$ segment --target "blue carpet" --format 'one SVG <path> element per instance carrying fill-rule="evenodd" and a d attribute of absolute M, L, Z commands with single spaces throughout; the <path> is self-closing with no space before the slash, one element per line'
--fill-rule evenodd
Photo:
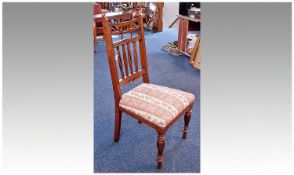
<path fill-rule="evenodd" d="M 182 90 L 193 93 L 196 97 L 196 103 L 194 104 L 192 117 L 190 123 L 190 129 L 186 140 L 182 140 L 182 132 L 184 124 L 182 117 L 169 129 L 166 135 L 164 153 L 164 163 L 162 169 L 158 170 L 156 160 L 157 151 L 156 144 L 157 134 L 154 129 L 142 124 L 138 124 L 138 122 L 124 113 L 122 117 L 122 124 L 120 141 L 116 144 L 113 140 L 114 116 L 114 100 L 110 74 L 107 59 L 107 55 L 104 41 L 97 42 L 98 52 L 94 58 L 94 155 L 94 172 L 172 172 L 200 172 L 200 72 L 192 67 L 187 56 L 183 56 L 175 57 L 162 50 L 162 46 L 169 42 L 177 40 L 177 29 L 165 29 L 160 33 L 155 33 L 145 32 L 145 36 L 149 69 L 150 83 L 161 85 Z M 122 91 L 125 92 L 143 81 L 137 81 Z"/>

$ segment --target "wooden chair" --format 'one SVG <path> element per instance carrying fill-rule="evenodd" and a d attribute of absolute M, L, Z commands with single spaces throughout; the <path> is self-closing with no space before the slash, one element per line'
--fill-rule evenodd
<path fill-rule="evenodd" d="M 97 24 L 94 20 L 93 25 L 93 32 L 94 44 L 93 48 L 94 46 L 94 52 L 97 53 L 96 41 L 97 35 L 97 27 L 102 26 L 102 24 L 98 23 Z M 102 9 L 100 4 L 96 3 L 93 3 L 93 15 L 101 14 L 102 13 Z"/>
<path fill-rule="evenodd" d="M 165 143 L 165 134 L 170 126 L 176 122 L 184 114 L 184 122 L 183 139 L 186 139 L 188 131 L 188 126 L 191 116 L 192 108 L 195 98 L 193 94 L 170 88 L 151 84 L 149 84 L 149 80 L 148 69 L 144 36 L 143 21 L 141 16 L 126 22 L 112 24 L 107 22 L 107 19 L 104 15 L 103 19 L 104 37 L 106 43 L 108 59 L 114 93 L 115 105 L 115 118 L 114 139 L 115 143 L 119 141 L 121 124 L 122 112 L 124 112 L 132 117 L 156 130 L 158 134 L 157 143 L 158 154 L 157 155 L 157 160 L 158 168 L 162 168 L 163 158 L 163 151 Z M 143 83 L 127 92 L 122 95 L 121 88 L 129 83 L 141 78 L 143 78 Z M 131 33 L 134 32 L 134 35 L 128 38 L 113 42 L 112 35 Z M 137 52 L 137 42 L 139 46 L 139 50 Z M 139 61 L 141 66 L 139 67 Z"/>
<path fill-rule="evenodd" d="M 102 36 L 103 34 L 102 23 L 100 22 L 96 22 L 94 19 L 93 25 L 93 29 L 94 45 L 94 52 L 97 53 L 96 40 L 97 36 Z M 93 14 L 94 16 L 99 14 L 103 14 L 108 12 L 108 10 L 104 9 L 103 9 L 101 4 L 95 2 L 94 4 L 93 2 Z"/>

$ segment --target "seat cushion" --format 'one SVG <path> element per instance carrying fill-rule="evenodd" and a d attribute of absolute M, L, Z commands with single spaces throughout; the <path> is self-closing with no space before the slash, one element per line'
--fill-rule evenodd
<path fill-rule="evenodd" d="M 162 128 L 167 126 L 171 122 L 188 106 L 192 104 L 195 98 L 193 94 L 186 92 L 170 88 L 152 84 L 143 83 L 133 89 L 122 95 L 122 98 L 119 105 L 123 110 L 127 110 L 128 112 L 133 113 L 149 121 Z"/>

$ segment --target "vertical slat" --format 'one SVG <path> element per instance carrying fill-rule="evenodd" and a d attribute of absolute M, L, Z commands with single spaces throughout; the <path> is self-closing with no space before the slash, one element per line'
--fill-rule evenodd
<path fill-rule="evenodd" d="M 130 43 L 127 43 L 128 57 L 129 64 L 131 76 L 133 74 L 133 70 L 132 61 L 131 51 L 130 47 Z"/>
<path fill-rule="evenodd" d="M 128 68 L 128 63 L 126 55 L 125 44 L 123 44 L 122 47 L 123 53 L 123 57 L 125 69 L 126 75 L 127 77 L 129 75 Z"/>
<path fill-rule="evenodd" d="M 120 52 L 119 47 L 116 47 L 118 58 L 119 67 L 121 74 L 123 80 L 124 76 L 125 78 L 122 64 L 121 58 L 121 56 Z"/>
<path fill-rule="evenodd" d="M 138 72 L 138 62 L 137 53 L 136 42 L 133 42 L 133 49 L 134 59 L 135 67 L 135 71 Z"/>

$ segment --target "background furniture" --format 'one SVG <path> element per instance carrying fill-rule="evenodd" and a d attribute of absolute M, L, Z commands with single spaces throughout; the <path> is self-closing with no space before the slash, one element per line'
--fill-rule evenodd
<path fill-rule="evenodd" d="M 153 29 L 158 32 L 162 32 L 163 28 L 163 11 L 164 3 L 162 2 L 150 2 L 147 7 L 146 14 L 145 23 L 146 21 L 146 28 L 150 30 L 154 30 Z"/>
<path fill-rule="evenodd" d="M 94 43 L 94 51 L 96 54 L 97 50 L 96 43 L 97 39 L 96 41 L 97 36 L 99 36 L 103 35 L 102 24 L 102 23 L 98 21 L 94 21 L 93 24 L 93 33 L 94 41 L 93 39 Z M 97 3 L 93 3 L 93 14 L 94 16 L 100 14 L 108 12 L 107 10 L 103 9 L 102 8 L 101 4 Z"/>
<path fill-rule="evenodd" d="M 108 10 L 102 8 L 101 4 L 97 3 L 94 3 L 93 6 L 93 13 L 94 17 L 96 15 L 103 14 L 109 12 Z M 96 24 L 96 35 L 102 35 L 103 33 L 102 27 L 102 23 L 97 21 L 94 22 L 96 22 L 95 26 Z"/>
<path fill-rule="evenodd" d="M 179 14 L 185 16 L 189 16 L 189 9 L 194 8 L 199 8 L 200 10 L 200 2 L 180 2 L 179 7 Z M 200 31 L 200 23 L 196 23 L 192 21 L 189 21 L 188 30 L 189 31 Z"/>
<path fill-rule="evenodd" d="M 188 54 L 187 51 L 187 36 L 189 27 L 189 23 L 190 21 L 198 23 L 200 23 L 201 20 L 181 15 L 177 15 L 177 19 L 179 20 L 179 24 L 178 41 L 178 50 L 187 55 L 190 56 L 189 52 Z"/>
<path fill-rule="evenodd" d="M 102 13 L 102 9 L 100 4 L 96 3 L 93 3 L 93 15 L 100 14 Z"/>
<path fill-rule="evenodd" d="M 190 58 L 190 62 L 193 66 L 194 67 L 200 70 L 201 61 L 200 60 L 200 55 L 201 37 L 198 37 L 197 41 L 196 42 L 192 53 Z"/>
<path fill-rule="evenodd" d="M 125 12 L 108 12 L 104 14 L 98 14 L 93 17 L 95 22 L 100 23 L 104 20 L 103 17 L 106 17 L 108 21 L 119 22 L 128 20 L 132 19 L 133 13 Z M 104 33 L 103 26 L 101 27 L 102 33 Z"/>
<path fill-rule="evenodd" d="M 96 24 L 97 23 L 93 22 L 93 40 L 94 44 L 93 42 L 94 46 L 93 45 L 94 49 L 95 54 L 97 52 L 97 48 L 96 43 L 97 42 L 96 39 L 97 38 L 96 31 Z"/>
<path fill-rule="evenodd" d="M 149 30 L 154 30 L 157 32 L 161 32 L 163 29 L 163 11 L 164 3 L 162 2 L 111 2 L 99 2 L 99 5 L 100 3 L 102 9 L 105 9 L 111 12 L 126 12 L 131 13 L 137 8 L 138 8 L 142 9 L 142 13 L 144 20 L 145 27 Z"/>
<path fill-rule="evenodd" d="M 106 46 L 115 100 L 115 124 L 114 141 L 119 142 L 120 133 L 122 112 L 124 112 L 141 122 L 155 129 L 156 129 L 158 135 L 157 142 L 157 150 L 158 148 L 157 160 L 158 168 L 162 168 L 163 158 L 163 152 L 165 141 L 165 134 L 170 126 L 176 122 L 181 116 L 185 114 L 184 119 L 185 122 L 183 134 L 183 139 L 187 138 L 188 127 L 191 116 L 193 103 L 195 98 L 193 94 L 161 86 L 149 84 L 149 78 L 146 52 L 142 17 L 137 18 L 126 22 L 113 24 L 108 23 L 107 18 L 103 17 L 104 38 L 106 42 Z M 141 78 L 142 77 L 144 83 L 138 86 L 124 94 L 121 93 L 121 87 L 129 84 L 129 83 Z M 137 30 L 139 35 L 113 42 L 111 36 L 114 34 L 123 34 L 135 32 Z M 139 61 L 141 64 L 141 70 L 139 67 Z M 137 52 L 137 42 L 139 49 Z M 137 59 L 139 54 L 140 61 Z"/>

